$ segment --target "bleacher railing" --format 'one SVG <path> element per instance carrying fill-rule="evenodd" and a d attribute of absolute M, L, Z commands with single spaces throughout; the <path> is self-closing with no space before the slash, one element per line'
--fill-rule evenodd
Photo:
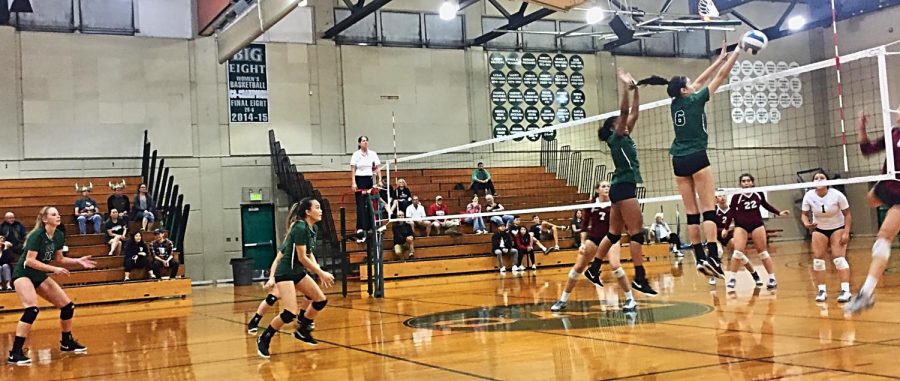
<path fill-rule="evenodd" d="M 169 169 L 165 164 L 165 158 L 158 158 L 158 151 L 153 149 L 148 137 L 148 131 L 144 130 L 144 139 L 141 172 L 142 182 L 147 185 L 150 195 L 156 203 L 157 222 L 169 231 L 169 238 L 175 246 L 175 250 L 182 254 L 180 260 L 183 265 L 185 259 L 184 250 L 184 240 L 190 212 L 190 204 L 184 204 L 184 196 L 180 192 L 179 185 L 175 183 L 174 175 L 169 175 Z"/>

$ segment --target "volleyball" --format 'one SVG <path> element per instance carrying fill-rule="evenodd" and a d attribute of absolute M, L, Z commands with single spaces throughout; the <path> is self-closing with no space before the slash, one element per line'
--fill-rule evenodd
<path fill-rule="evenodd" d="M 767 46 L 768 40 L 765 34 L 760 31 L 756 30 L 752 30 L 747 32 L 742 36 L 741 43 L 742 48 L 750 52 L 755 55 L 755 54 L 763 49 Z"/>

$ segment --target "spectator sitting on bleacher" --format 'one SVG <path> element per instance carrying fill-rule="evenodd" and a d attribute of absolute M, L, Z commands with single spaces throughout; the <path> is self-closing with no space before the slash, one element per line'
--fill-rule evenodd
<path fill-rule="evenodd" d="M 513 217 L 513 218 L 507 225 L 507 231 L 511 234 L 518 234 L 520 227 L 522 227 L 521 221 L 520 217 L 517 215 Z"/>
<path fill-rule="evenodd" d="M 505 210 L 503 205 L 495 201 L 495 196 L 490 194 L 485 196 L 486 201 L 487 203 L 484 208 L 485 212 L 489 213 L 492 212 L 500 212 Z M 491 216 L 490 221 L 495 225 L 499 227 L 501 225 L 508 225 L 515 217 L 511 215 L 501 215 L 499 216 Z"/>
<path fill-rule="evenodd" d="M 387 187 L 384 178 L 380 178 L 378 184 L 378 196 L 381 200 L 381 205 L 382 203 L 384 209 L 382 214 L 382 218 L 388 218 L 391 216 L 393 216 L 396 211 L 395 206 L 398 205 L 392 201 L 396 199 L 396 191 L 393 186 Z M 389 198 L 392 202 L 388 203 Z"/>
<path fill-rule="evenodd" d="M 75 210 L 76 220 L 79 227 L 79 231 L 82 235 L 87 234 L 87 221 L 92 221 L 94 229 L 94 234 L 101 234 L 102 218 L 97 202 L 92 198 L 90 196 L 92 185 L 80 187 L 81 197 L 75 203 Z"/>
<path fill-rule="evenodd" d="M 155 214 L 156 206 L 155 201 L 149 193 L 147 185 L 142 183 L 139 187 L 132 204 L 133 209 L 132 214 L 132 221 L 142 220 L 142 231 L 146 231 L 151 228 L 155 219 Z"/>
<path fill-rule="evenodd" d="M 23 224 L 15 219 L 15 214 L 12 212 L 6 212 L 5 214 L 4 221 L 0 225 L 0 235 L 5 236 L 7 244 L 11 245 L 10 249 L 16 257 L 17 256 L 21 255 L 24 245 L 27 232 Z"/>
<path fill-rule="evenodd" d="M 502 225 L 498 225 L 498 231 L 492 235 L 492 251 L 497 257 L 501 274 L 507 272 L 502 257 L 505 254 L 510 254 L 511 258 L 511 267 L 514 272 L 519 270 L 518 264 L 518 252 L 513 241 L 512 235 L 507 232 L 506 226 L 501 224 Z"/>
<path fill-rule="evenodd" d="M 123 251 L 124 255 L 124 281 L 130 281 L 130 271 L 136 268 L 142 268 L 148 271 L 150 279 L 157 279 L 157 276 L 150 265 L 150 259 L 147 254 L 150 254 L 150 248 L 142 239 L 142 232 L 134 232 L 125 243 Z"/>
<path fill-rule="evenodd" d="M 154 231 L 155 239 L 151 244 L 151 252 L 154 260 L 151 264 L 151 268 L 160 275 L 163 280 L 176 277 L 178 271 L 179 263 L 174 256 L 174 244 L 165 235 L 166 231 L 162 229 L 157 229 Z M 169 275 L 166 277 L 163 267 L 169 270 Z"/>
<path fill-rule="evenodd" d="M 121 216 L 117 209 L 114 208 L 109 211 L 110 215 L 105 224 L 105 236 L 104 240 L 110 247 L 109 255 L 111 256 L 118 251 L 126 240 L 126 234 L 128 222 L 125 218 Z"/>
<path fill-rule="evenodd" d="M 477 162 L 477 168 L 472 175 L 472 183 L 470 188 L 476 196 L 480 190 L 484 190 L 486 194 L 496 195 L 496 193 L 490 173 L 484 168 L 483 162 Z"/>
<path fill-rule="evenodd" d="M 119 213 L 120 218 L 128 219 L 128 214 L 131 209 L 131 204 L 128 196 L 123 194 L 125 185 L 124 179 L 122 182 L 115 184 L 111 184 L 111 187 L 115 193 L 108 197 L 107 202 L 108 210 L 116 209 Z"/>
<path fill-rule="evenodd" d="M 430 237 L 432 227 L 436 229 L 436 234 L 440 234 L 442 228 L 446 229 L 448 234 L 455 235 L 460 235 L 459 228 L 459 220 L 457 219 L 450 220 L 444 219 L 432 220 L 432 224 L 426 227 L 426 237 Z M 447 205 L 443 203 L 443 198 L 439 194 L 435 199 L 435 203 L 430 206 L 428 212 L 429 216 L 443 216 L 451 214 Z"/>
<path fill-rule="evenodd" d="M 466 217 L 463 221 L 473 225 L 473 229 L 476 234 L 488 234 L 485 226 L 483 217 L 479 216 L 474 216 L 470 217 Z M 479 202 L 479 198 L 476 194 L 473 198 L 471 203 L 467 205 L 466 214 L 474 214 L 481 213 L 481 206 Z"/>
<path fill-rule="evenodd" d="M 412 204 L 412 192 L 410 188 L 408 188 L 406 181 L 401 178 L 397 180 L 397 186 L 396 191 L 392 194 L 393 200 L 392 198 L 393 209 L 399 211 L 406 211 L 408 207 Z"/>
<path fill-rule="evenodd" d="M 530 261 L 532 270 L 536 270 L 534 250 L 534 245 L 537 241 L 525 227 L 521 226 L 514 237 L 515 246 L 519 254 L 518 264 L 520 271 L 524 271 L 525 267 L 521 264 L 527 257 Z"/>
<path fill-rule="evenodd" d="M 580 209 L 576 210 L 572 219 L 570 228 L 571 230 L 574 243 L 574 248 L 579 248 L 581 245 L 581 226 L 583 222 L 583 211 Z"/>
<path fill-rule="evenodd" d="M 414 234 L 412 225 L 406 223 L 398 222 L 393 224 L 392 230 L 393 232 L 393 236 L 395 259 L 402 260 L 407 259 L 402 255 L 406 250 L 410 259 L 414 258 L 415 251 L 414 242 Z M 405 213 L 399 210 L 398 213 L 397 218 L 404 218 Z"/>
<path fill-rule="evenodd" d="M 679 236 L 676 233 L 672 232 L 668 225 L 664 220 L 664 213 L 657 213 L 655 216 L 655 221 L 650 227 L 649 231 L 651 240 L 657 243 L 665 242 L 671 244 L 671 252 L 674 254 L 679 254 L 681 243 Z"/>
<path fill-rule="evenodd" d="M 416 220 L 418 219 L 427 217 L 426 211 L 424 207 L 420 202 L 418 196 L 412 196 L 412 202 L 406 209 L 405 215 L 409 218 L 415 219 L 409 223 L 414 231 L 416 227 L 419 227 L 428 230 L 431 225 L 431 221 L 427 220 Z"/>
<path fill-rule="evenodd" d="M 546 255 L 551 250 L 559 251 L 560 250 L 558 238 L 558 230 L 566 230 L 566 226 L 558 226 L 546 221 L 542 221 L 539 216 L 535 214 L 533 217 L 533 224 L 529 229 L 530 234 L 534 237 L 536 243 L 543 251 Z M 554 242 L 554 246 L 548 250 L 541 242 L 541 240 L 549 240 L 552 238 Z"/>
<path fill-rule="evenodd" d="M 11 274 L 13 263 L 13 259 L 12 244 L 6 241 L 4 236 L 0 235 L 0 290 L 4 289 L 7 290 L 12 290 L 12 285 Z"/>

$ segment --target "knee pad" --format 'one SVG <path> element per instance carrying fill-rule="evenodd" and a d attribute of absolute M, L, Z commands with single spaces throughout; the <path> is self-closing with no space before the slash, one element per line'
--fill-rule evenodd
<path fill-rule="evenodd" d="M 732 255 L 732 259 L 736 259 L 740 261 L 742 265 L 743 264 L 747 264 L 749 261 L 749 259 L 743 252 L 735 250 Z"/>
<path fill-rule="evenodd" d="M 60 309 L 60 319 L 63 320 L 71 320 L 74 315 L 75 305 L 72 301 Z"/>
<path fill-rule="evenodd" d="M 813 270 L 816 271 L 826 271 L 826 261 L 822 259 L 813 259 Z M 836 267 L 837 265 L 835 261 Z"/>
<path fill-rule="evenodd" d="M 638 233 L 630 236 L 630 241 L 631 243 L 635 243 L 643 245 L 645 242 L 645 233 L 642 231 Z"/>
<path fill-rule="evenodd" d="M 771 257 L 768 251 L 762 251 L 764 252 L 760 252 L 759 255 L 760 259 L 764 260 L 767 259 L 771 258 Z"/>
<path fill-rule="evenodd" d="M 700 223 L 700 214 L 687 214 L 686 216 L 688 226 L 689 225 L 699 225 Z"/>
<path fill-rule="evenodd" d="M 285 309 L 281 312 L 280 317 L 284 323 L 284 324 L 288 324 L 292 322 L 293 322 L 297 315 Z"/>
<path fill-rule="evenodd" d="M 620 267 L 612 271 L 614 275 L 617 279 L 625 277 L 626 274 L 624 269 Z"/>
<path fill-rule="evenodd" d="M 502 253 L 501 249 L 496 249 L 495 251 L 494 249 L 494 254 L 497 255 L 501 255 Z"/>
<path fill-rule="evenodd" d="M 621 239 L 621 235 L 614 234 L 610 233 L 607 233 L 606 238 L 610 240 L 610 241 L 613 245 L 617 243 Z"/>
<path fill-rule="evenodd" d="M 702 216 L 704 221 L 710 221 L 715 222 L 716 220 L 716 214 L 715 210 L 710 210 L 708 211 L 703 211 Z"/>
<path fill-rule="evenodd" d="M 884 239 L 878 238 L 874 244 L 872 250 L 872 256 L 875 258 L 883 258 L 886 260 L 890 258 L 890 241 Z"/>
<path fill-rule="evenodd" d="M 266 298 L 265 299 L 265 303 L 270 306 L 272 306 L 277 302 L 278 298 L 272 294 L 268 294 Z"/>
<path fill-rule="evenodd" d="M 580 273 L 578 272 L 573 268 L 568 272 L 568 279 L 572 280 L 576 280 L 579 279 Z"/>
<path fill-rule="evenodd" d="M 846 270 L 850 268 L 849 264 L 845 257 L 838 257 L 833 259 L 833 263 L 834 263 L 836 269 L 841 270 Z"/>
<path fill-rule="evenodd" d="M 28 324 L 33 324 L 37 317 L 39 312 L 39 307 L 29 307 L 25 308 L 22 316 L 20 319 L 21 322 Z"/>
<path fill-rule="evenodd" d="M 328 299 L 321 301 L 315 301 L 311 303 L 312 307 L 317 311 L 319 311 L 323 310 L 328 303 Z"/>

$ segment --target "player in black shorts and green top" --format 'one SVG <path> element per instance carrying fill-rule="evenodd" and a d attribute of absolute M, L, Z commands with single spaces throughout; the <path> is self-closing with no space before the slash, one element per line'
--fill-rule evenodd
<path fill-rule="evenodd" d="M 675 134 L 675 138 L 669 150 L 672 160 L 677 186 L 686 210 L 689 236 L 696 258 L 698 271 L 711 276 L 725 277 L 717 256 L 717 231 L 715 221 L 715 181 L 707 154 L 708 134 L 705 106 L 711 97 L 726 80 L 742 50 L 740 46 L 729 56 L 724 41 L 719 57 L 706 70 L 693 81 L 684 76 L 676 76 L 664 82 L 667 86 L 667 94 L 672 97 L 671 112 Z M 702 238 L 706 239 L 706 248 L 710 255 L 707 256 L 701 243 Z M 703 238 L 701 234 L 701 210 L 703 219 Z"/>
<path fill-rule="evenodd" d="M 71 331 L 75 305 L 55 281 L 47 276 L 48 272 L 59 275 L 69 275 L 67 268 L 50 265 L 54 260 L 57 264 L 68 265 L 76 264 L 89 269 L 96 265 L 89 255 L 77 259 L 64 257 L 62 252 L 65 241 L 64 233 L 57 229 L 61 222 L 58 210 L 53 207 L 46 206 L 41 209 L 36 221 L 34 229 L 27 235 L 23 249 L 24 255 L 20 256 L 12 275 L 16 293 L 23 305 L 24 311 L 16 329 L 13 347 L 7 359 L 8 364 L 26 365 L 32 362 L 24 353 L 23 347 L 27 337 L 38 314 L 37 299 L 38 295 L 60 309 L 62 337 L 60 344 L 60 351 L 65 352 L 84 353 L 87 349 L 73 338 Z"/>
<path fill-rule="evenodd" d="M 277 251 L 276 256 L 271 265 L 269 273 L 269 281 L 265 284 L 264 288 L 269 292 L 265 298 L 260 303 L 255 314 L 248 323 L 247 328 L 248 334 L 256 334 L 258 330 L 258 326 L 263 316 L 280 298 L 280 293 L 277 287 L 274 287 L 275 283 L 275 275 L 279 262 L 283 259 L 285 248 L 282 247 Z M 303 317 L 307 308 L 312 301 L 305 297 L 300 303 L 300 311 L 299 316 Z M 314 322 L 310 324 L 310 331 L 314 330 Z"/>
<path fill-rule="evenodd" d="M 267 283 L 267 287 L 271 287 L 273 282 L 278 289 L 284 308 L 280 315 L 275 317 L 257 341 L 258 353 L 262 358 L 269 358 L 269 347 L 273 336 L 281 327 L 292 322 L 297 316 L 298 307 L 296 291 L 298 290 L 314 301 L 300 317 L 299 325 L 293 337 L 310 345 L 316 345 L 317 341 L 312 337 L 310 325 L 327 303 L 326 295 L 311 277 L 307 276 L 307 270 L 317 274 L 324 288 L 332 287 L 334 280 L 334 276 L 320 268 L 314 256 L 316 247 L 317 231 L 315 224 L 322 219 L 322 210 L 319 202 L 311 198 L 305 198 L 292 206 L 286 225 L 287 235 L 282 246 L 283 255 L 278 262 L 274 275 Z"/>
<path fill-rule="evenodd" d="M 643 229 L 642 212 L 636 196 L 636 185 L 642 182 L 635 142 L 629 137 L 634 128 L 639 115 L 639 94 L 637 86 L 631 75 L 620 70 L 618 75 L 624 86 L 620 103 L 620 116 L 607 119 L 598 131 L 599 140 L 606 142 L 610 149 L 615 169 L 611 182 L 609 194 L 611 203 L 609 231 L 599 245 L 600 252 L 607 252 L 611 246 L 617 244 L 624 230 L 630 237 L 629 249 L 635 266 L 635 281 L 627 287 L 622 286 L 626 292 L 626 296 L 630 298 L 630 287 L 650 296 L 654 296 L 658 293 L 650 287 L 642 264 L 643 260 L 642 247 L 645 240 Z M 610 255 L 609 259 L 614 274 L 621 284 L 625 278 L 625 273 L 618 263 L 616 256 Z M 628 94 L 633 91 L 633 100 Z"/>

